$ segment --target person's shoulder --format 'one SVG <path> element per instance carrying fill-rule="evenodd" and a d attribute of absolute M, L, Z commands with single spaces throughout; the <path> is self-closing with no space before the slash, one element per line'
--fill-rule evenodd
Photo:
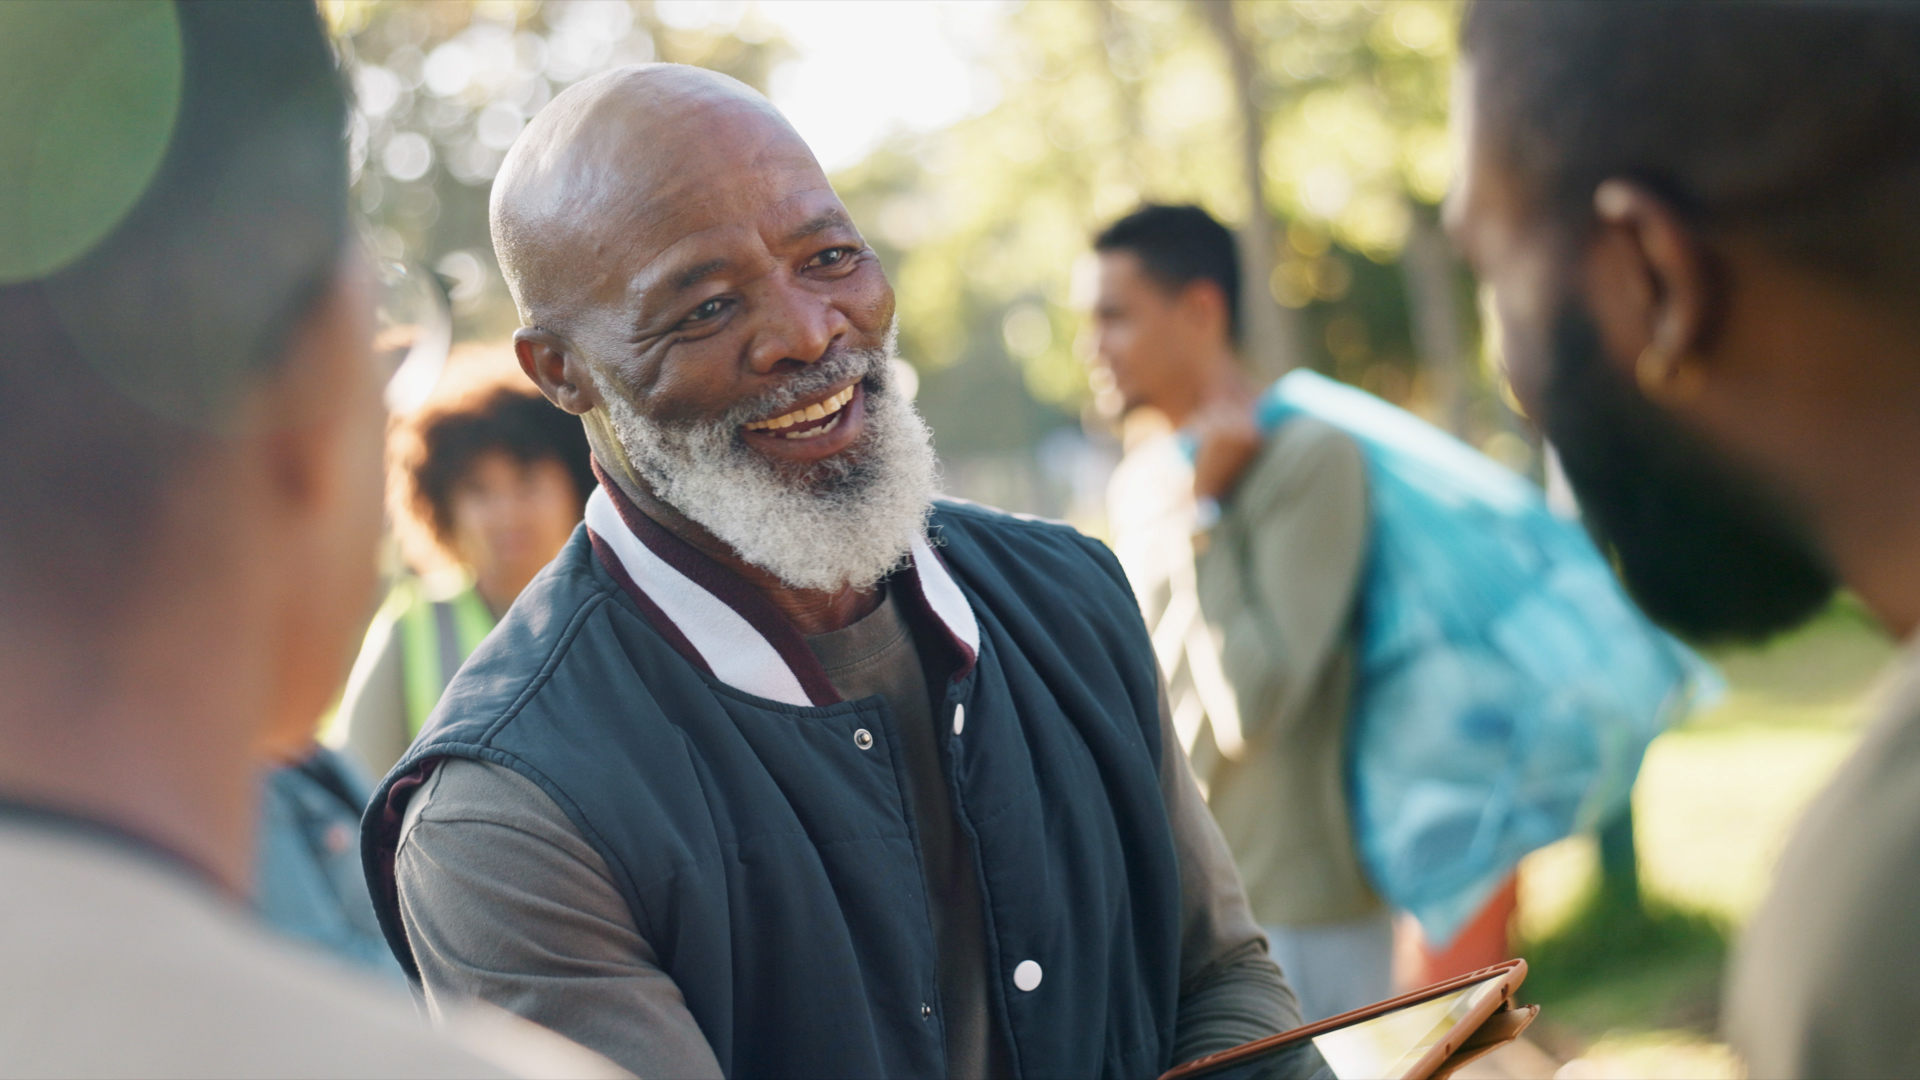
<path fill-rule="evenodd" d="M 497 671 L 517 667 L 539 668 L 546 661 L 549 649 L 563 647 L 576 636 L 583 620 L 596 608 L 618 596 L 618 586 L 599 564 L 585 530 L 581 525 L 563 547 L 558 555 L 525 587 L 491 633 L 469 659 L 465 668 L 486 665 Z"/>
<path fill-rule="evenodd" d="M 514 624 L 519 631 L 538 637 L 564 633 L 582 610 L 617 595 L 618 587 L 599 563 L 583 524 L 578 527 L 553 561 L 540 571 L 513 602 L 499 626 Z"/>
<path fill-rule="evenodd" d="M 1004 510 L 968 500 L 944 496 L 936 500 L 931 521 L 931 532 L 937 544 L 953 538 L 974 542 L 996 542 L 1023 548 L 1081 554 L 1110 553 L 1104 544 L 1086 535 L 1070 523 L 1038 516 Z"/>
<path fill-rule="evenodd" d="M 1307 511 L 1339 492 L 1363 497 L 1365 489 L 1365 459 L 1359 443 L 1348 432 L 1313 416 L 1297 416 L 1280 425 L 1269 436 L 1265 445 L 1236 485 L 1229 503 L 1265 514 L 1296 507 Z"/>
<path fill-rule="evenodd" d="M 1297 416 L 1273 429 L 1255 462 L 1253 470 L 1286 473 L 1301 473 L 1331 468 L 1357 468 L 1363 466 L 1364 458 L 1358 442 L 1351 434 L 1324 420 L 1311 416 Z"/>
<path fill-rule="evenodd" d="M 412 843 L 417 822 L 426 821 L 436 824 L 475 823 L 500 828 L 529 839 L 573 850 L 584 848 L 584 840 L 550 793 L 513 767 L 493 759 L 449 757 L 439 762 L 408 806 L 402 825 L 401 844 Z"/>
<path fill-rule="evenodd" d="M 1911 1075 L 1920 1071 L 1920 1046 L 1906 1037 L 1906 1007 L 1920 992 L 1920 919 L 1912 914 L 1911 896 L 1920 888 L 1920 656 L 1911 649 L 1860 744 L 1805 813 L 1781 857 L 1773 890 L 1740 943 L 1729 986 L 1728 1030 L 1758 1076 L 1781 1068 L 1803 1075 Z"/>
<path fill-rule="evenodd" d="M 9 975 L 0 993 L 0 1042 L 7 1046 L 8 1075 L 308 1075 L 388 1077 L 569 1075 L 599 1059 L 563 1051 L 514 1052 L 514 1040 L 440 1036 L 426 1026 L 409 999 L 397 990 L 266 932 L 242 908 L 158 856 L 70 829 L 0 827 L 0 872 L 9 882 L 7 919 L 0 926 L 0 947 Z M 595 1075 L 621 1075 L 602 1061 Z"/>
<path fill-rule="evenodd" d="M 596 614 L 617 603 L 619 590 L 601 566 L 581 529 L 546 568 L 525 588 L 502 619 L 468 658 L 442 695 L 423 733 L 423 737 L 445 736 L 451 723 L 465 726 L 457 741 L 470 741 L 537 695 L 540 688 L 550 683 L 560 660 L 590 633 Z"/>
<path fill-rule="evenodd" d="M 1112 549 L 1066 522 L 1002 510 L 967 500 L 944 497 L 937 499 L 929 530 L 933 543 L 952 561 L 990 563 L 1006 571 L 1016 566 L 1070 588 L 1077 578 L 1091 572 L 1118 586 L 1131 598 L 1131 589 Z M 964 576 L 970 567 L 959 567 Z"/>

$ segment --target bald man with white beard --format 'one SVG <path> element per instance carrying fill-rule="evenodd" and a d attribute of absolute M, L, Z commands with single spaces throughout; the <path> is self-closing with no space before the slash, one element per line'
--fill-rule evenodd
<path fill-rule="evenodd" d="M 883 272 L 803 142 L 764 98 L 729 78 L 694 68 L 650 64 L 604 74 L 560 94 L 521 135 L 493 188 L 494 242 L 525 324 L 515 340 L 523 370 L 558 407 L 583 418 L 601 475 L 582 528 L 452 683 L 424 734 L 375 795 L 364 844 L 381 920 L 401 962 L 421 978 L 429 1002 L 475 995 L 560 1031 L 643 1076 L 1142 1076 L 1297 1024 L 1297 1005 L 1250 915 L 1234 866 L 1171 734 L 1150 640 L 1112 554 L 1069 528 L 939 499 L 929 432 L 892 379 L 894 298 Z"/>

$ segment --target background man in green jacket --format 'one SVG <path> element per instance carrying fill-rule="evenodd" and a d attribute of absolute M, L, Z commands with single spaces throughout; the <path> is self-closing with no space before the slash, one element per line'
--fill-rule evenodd
<path fill-rule="evenodd" d="M 1140 596 L 1169 685 L 1175 724 L 1242 873 L 1250 902 L 1310 1022 L 1385 998 L 1391 993 L 1392 915 L 1367 884 L 1354 849 L 1344 781 L 1343 742 L 1354 676 L 1354 607 L 1369 527 L 1365 467 L 1355 441 L 1322 421 L 1302 418 L 1266 437 L 1253 423 L 1259 389 L 1236 357 L 1238 266 L 1232 234 L 1199 207 L 1149 206 L 1115 223 L 1095 240 L 1101 274 L 1094 315 L 1099 359 L 1111 372 L 1128 408 L 1151 407 L 1199 439 L 1191 463 L 1172 433 L 1132 447 L 1113 479 L 1109 504 L 1117 549 Z M 1189 538 L 1203 528 L 1207 540 L 1189 546 Z"/>

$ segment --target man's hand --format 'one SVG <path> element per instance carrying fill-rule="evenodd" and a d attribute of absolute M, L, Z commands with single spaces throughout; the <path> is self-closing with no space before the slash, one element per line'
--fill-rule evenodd
<path fill-rule="evenodd" d="M 1229 399 L 1205 405 L 1195 416 L 1189 427 L 1198 443 L 1194 464 L 1194 491 L 1197 499 L 1223 499 L 1231 492 L 1242 474 L 1259 452 L 1264 442 L 1264 435 L 1256 423 L 1251 403 L 1243 399 Z"/>

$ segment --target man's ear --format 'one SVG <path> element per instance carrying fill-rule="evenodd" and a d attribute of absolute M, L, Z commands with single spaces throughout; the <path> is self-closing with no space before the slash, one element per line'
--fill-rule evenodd
<path fill-rule="evenodd" d="M 1612 178 L 1597 186 L 1594 200 L 1597 228 L 1588 244 L 1584 264 L 1585 298 L 1609 357 L 1625 367 L 1649 398 L 1671 407 L 1693 398 L 1708 375 L 1707 358 L 1720 298 L 1712 260 L 1696 232 L 1667 201 L 1639 183 Z"/>
<path fill-rule="evenodd" d="M 1224 341 L 1230 339 L 1231 333 L 1228 299 L 1219 284 L 1211 279 L 1199 278 L 1188 283 L 1179 290 L 1178 303 L 1184 320 L 1198 333 L 1210 336 L 1216 334 Z"/>
<path fill-rule="evenodd" d="M 260 440 L 260 459 L 283 496 L 296 505 L 332 506 L 343 478 L 340 457 L 353 455 L 359 438 L 381 443 L 379 432 L 385 416 L 380 399 L 381 384 L 369 345 L 373 337 L 371 281 L 367 267 L 359 259 L 345 259 L 324 291 L 295 325 L 278 370 L 255 389 L 243 413 L 240 431 Z"/>
<path fill-rule="evenodd" d="M 522 370 L 550 401 L 572 415 L 585 415 L 600 404 L 594 383 L 578 354 L 565 340 L 539 327 L 523 327 L 514 334 L 515 352 Z"/>

